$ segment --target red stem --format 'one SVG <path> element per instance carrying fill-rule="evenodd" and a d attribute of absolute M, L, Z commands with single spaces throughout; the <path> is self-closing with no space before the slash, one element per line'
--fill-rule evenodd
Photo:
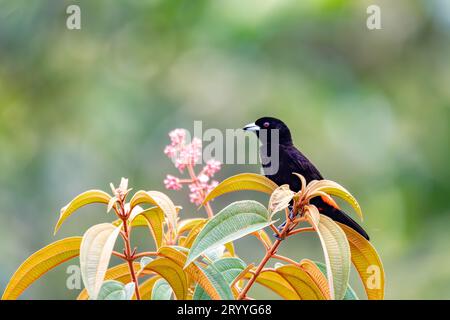
<path fill-rule="evenodd" d="M 275 255 L 282 241 L 277 239 L 272 246 L 266 253 L 256 270 L 239 295 L 238 300 L 246 299 L 248 292 L 265 266 L 270 259 Z M 287 220 L 286 218 L 286 223 L 282 231 L 279 236 L 280 239 L 284 239 L 289 229 L 293 223 L 289 218 L 289 210 L 285 208 Z M 297 212 L 297 206 L 294 204 L 293 212 Z"/>
<path fill-rule="evenodd" d="M 127 222 L 127 218 L 125 212 L 123 201 L 120 202 L 122 213 L 121 218 L 123 222 L 124 231 L 123 234 L 124 241 L 125 247 L 125 254 L 124 256 L 127 261 L 129 267 L 130 275 L 132 280 L 135 284 L 135 292 L 136 298 L 137 300 L 141 300 L 139 289 L 139 285 L 137 277 L 135 272 L 133 263 L 135 258 L 134 252 L 132 252 L 130 242 L 130 236 Z"/>

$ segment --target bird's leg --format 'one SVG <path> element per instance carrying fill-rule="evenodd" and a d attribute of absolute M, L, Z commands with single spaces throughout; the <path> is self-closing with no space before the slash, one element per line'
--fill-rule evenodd
<path fill-rule="evenodd" d="M 293 211 L 293 206 L 291 205 L 287 208 L 289 208 L 289 218 L 292 222 L 295 218 L 295 214 L 296 215 Z"/>

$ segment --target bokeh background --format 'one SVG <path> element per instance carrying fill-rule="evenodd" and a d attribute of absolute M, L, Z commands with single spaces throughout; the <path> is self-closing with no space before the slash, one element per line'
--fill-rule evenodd
<path fill-rule="evenodd" d="M 92 224 L 112 220 L 103 207 L 94 206 L 82 210 L 68 221 L 55 238 L 52 233 L 60 208 L 82 191 L 94 188 L 109 190 L 109 181 L 118 184 L 121 176 L 128 177 L 134 190 L 163 190 L 164 176 L 178 172 L 163 153 L 171 129 L 180 127 L 192 130 L 194 120 L 202 120 L 204 128 L 239 128 L 263 115 L 273 115 L 286 121 L 293 131 L 295 142 L 321 170 L 325 176 L 346 186 L 359 199 L 365 214 L 364 224 L 385 264 L 387 279 L 386 296 L 390 299 L 450 299 L 449 213 L 450 177 L 449 159 L 450 73 L 450 0 L 371 0 L 213 0 L 136 0 L 118 3 L 105 0 L 91 1 L 51 1 L 1 0 L 0 9 L 0 292 L 23 260 L 33 252 L 56 239 L 81 234 Z M 22 297 L 30 299 L 73 299 L 79 291 L 66 288 L 66 266 L 79 262 L 75 260 L 51 272 L 34 284 Z M 281 252 L 296 258 L 323 259 L 317 238 L 306 234 L 286 242 Z M 248 263 L 259 261 L 263 252 L 254 238 L 237 241 L 238 252 Z M 382 12 L 382 30 L 369 31 L 366 27 L 366 7 L 371 4 L 380 5 Z M 82 30 L 66 29 L 66 9 L 71 3 L 81 6 Z M 185 191 L 167 193 L 183 206 L 182 217 L 205 216 L 191 204 Z M 237 199 L 269 200 L 261 195 L 250 192 L 225 196 L 212 204 L 216 211 Z M 218 176 L 219 180 L 243 171 L 259 172 L 257 166 L 226 165 Z M 277 298 L 272 293 L 257 287 L 251 293 L 256 298 Z M 152 242 L 145 233 L 136 233 L 137 243 L 144 247 Z M 353 271 L 353 285 L 363 299 L 361 287 Z"/>

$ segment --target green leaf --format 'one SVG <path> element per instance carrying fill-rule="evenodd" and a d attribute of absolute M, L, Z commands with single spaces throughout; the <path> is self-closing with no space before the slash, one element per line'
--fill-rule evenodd
<path fill-rule="evenodd" d="M 117 227 L 110 223 L 104 223 L 102 224 L 95 225 L 87 230 L 83 237 L 80 247 L 80 267 L 83 281 L 91 299 L 96 300 L 104 280 L 114 246 L 122 226 L 117 226 Z"/>
<path fill-rule="evenodd" d="M 217 291 L 222 299 L 223 300 L 234 300 L 233 294 L 230 288 L 231 281 L 227 281 L 226 276 L 229 280 L 231 278 L 230 274 L 226 275 L 227 274 L 224 269 L 222 273 L 215 265 L 219 260 L 205 268 L 200 267 L 211 283 Z M 199 285 L 197 285 L 194 292 L 192 300 L 211 300 L 211 298 L 205 290 Z M 239 272 L 233 279 L 239 275 Z M 235 259 L 234 257 L 230 259 Z M 242 271 L 243 269 L 239 270 Z"/>
<path fill-rule="evenodd" d="M 210 264 L 207 268 L 213 276 L 217 277 L 216 282 L 220 285 L 224 287 L 224 281 L 223 283 L 222 278 L 228 286 L 228 288 L 223 287 L 222 291 L 229 294 L 229 287 L 233 282 L 247 267 L 244 261 L 238 258 L 229 257 L 217 260 Z M 197 285 L 194 293 L 193 300 L 211 300 L 208 294 L 198 285 Z M 221 277 L 216 276 L 216 272 L 220 273 Z"/>
<path fill-rule="evenodd" d="M 148 264 L 154 260 L 153 258 L 147 257 L 143 257 L 140 261 L 140 265 L 141 269 L 144 269 Z"/>
<path fill-rule="evenodd" d="M 265 228 L 271 224 L 270 215 L 266 208 L 261 204 L 255 201 L 239 201 L 231 204 L 225 208 L 210 220 L 203 228 L 195 240 L 191 247 L 185 267 L 205 252 L 225 244 L 243 237 L 255 231 Z"/>
<path fill-rule="evenodd" d="M 206 258 L 213 262 L 221 258 L 223 255 L 225 251 L 226 247 L 222 245 L 215 248 L 209 250 L 205 252 L 205 254 Z"/>
<path fill-rule="evenodd" d="M 133 296 L 135 292 L 135 288 L 136 286 L 134 282 L 131 282 L 125 285 L 126 300 L 132 300 Z"/>
<path fill-rule="evenodd" d="M 154 300 L 170 300 L 173 293 L 173 291 L 171 287 L 165 279 L 160 279 L 155 282 L 155 283 L 152 290 L 151 299 Z"/>
<path fill-rule="evenodd" d="M 238 258 L 230 257 L 226 258 L 224 258 L 216 261 L 212 264 L 216 270 L 220 272 L 224 277 L 226 281 L 230 284 L 240 275 L 242 271 L 246 269 L 247 265 L 244 261 Z"/>
<path fill-rule="evenodd" d="M 359 300 L 355 292 L 350 285 L 348 285 L 343 300 Z M 318 262 L 314 261 L 314 262 L 316 265 L 325 276 L 327 276 L 327 270 L 326 265 L 320 262 Z"/>
<path fill-rule="evenodd" d="M 109 280 L 104 282 L 102 286 L 98 295 L 97 300 L 131 300 L 134 293 L 135 284 L 132 282 L 125 285 L 118 281 L 113 280 Z"/>

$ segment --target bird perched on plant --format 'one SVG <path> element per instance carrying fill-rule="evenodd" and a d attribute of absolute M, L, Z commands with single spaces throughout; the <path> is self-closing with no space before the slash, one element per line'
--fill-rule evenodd
<path fill-rule="evenodd" d="M 261 158 L 265 175 L 274 182 L 279 185 L 288 184 L 293 191 L 299 191 L 301 188 L 301 181 L 292 173 L 298 173 L 302 175 L 308 183 L 314 180 L 322 180 L 324 179 L 318 169 L 294 146 L 289 128 L 281 120 L 270 117 L 264 117 L 259 119 L 254 123 L 248 125 L 243 128 L 246 131 L 251 131 L 255 132 L 261 141 Z M 321 197 L 316 197 L 310 201 L 318 208 L 320 213 L 325 215 L 338 222 L 345 224 L 356 231 L 369 241 L 369 236 L 361 226 L 334 204 Z M 278 135 L 278 139 L 271 136 L 275 131 Z M 277 166 L 273 161 L 278 160 Z"/>

